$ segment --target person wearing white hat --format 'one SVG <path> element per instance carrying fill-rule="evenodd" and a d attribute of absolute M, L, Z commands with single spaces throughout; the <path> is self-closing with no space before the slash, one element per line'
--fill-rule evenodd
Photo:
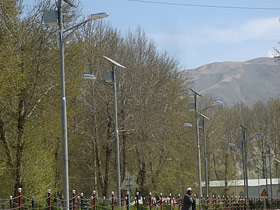
<path fill-rule="evenodd" d="M 196 210 L 196 205 L 192 197 L 191 198 L 192 190 L 189 186 L 189 188 L 187 188 L 187 192 L 184 197 L 183 203 L 182 210 Z"/>

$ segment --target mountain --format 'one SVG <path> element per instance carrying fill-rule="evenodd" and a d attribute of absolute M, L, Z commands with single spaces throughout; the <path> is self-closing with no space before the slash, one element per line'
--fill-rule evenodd
<path fill-rule="evenodd" d="M 192 83 L 193 88 L 202 94 L 210 94 L 225 102 L 229 105 L 232 105 L 239 102 L 243 102 L 249 105 L 253 105 L 257 100 L 265 101 L 270 98 L 280 96 L 280 61 L 276 61 L 274 58 L 262 57 L 242 62 L 218 62 L 212 63 L 193 69 L 184 71 L 185 75 L 190 73 L 192 79 L 193 85 Z"/>

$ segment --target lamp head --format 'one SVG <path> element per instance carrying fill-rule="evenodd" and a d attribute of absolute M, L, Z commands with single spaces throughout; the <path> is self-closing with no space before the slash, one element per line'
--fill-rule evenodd
<path fill-rule="evenodd" d="M 83 77 L 85 79 L 96 79 L 96 76 L 91 74 L 84 74 Z"/>
<path fill-rule="evenodd" d="M 229 141 L 228 146 L 232 147 L 236 147 L 236 145 L 234 143 L 230 142 Z"/>
<path fill-rule="evenodd" d="M 213 105 L 218 104 L 222 104 L 223 102 L 218 100 L 218 101 L 213 102 Z"/>
<path fill-rule="evenodd" d="M 109 16 L 109 14 L 105 13 L 97 13 L 95 14 L 91 14 L 90 19 L 91 20 L 93 20 L 105 18 Z"/>
<path fill-rule="evenodd" d="M 184 123 L 184 126 L 191 127 L 192 127 L 192 124 L 190 123 Z"/>

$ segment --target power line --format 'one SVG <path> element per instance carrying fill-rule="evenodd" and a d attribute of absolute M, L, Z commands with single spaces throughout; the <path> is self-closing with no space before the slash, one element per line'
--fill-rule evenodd
<path fill-rule="evenodd" d="M 229 9 L 234 9 L 251 10 L 270 10 L 279 11 L 280 9 L 280 8 L 276 8 L 262 7 L 251 7 L 233 6 L 227 6 L 213 5 L 195 4 L 180 3 L 164 2 L 158 1 L 140 0 L 128 0 L 128 1 L 144 3 L 156 4 L 167 5 L 182 6 L 195 7 L 212 8 Z"/>

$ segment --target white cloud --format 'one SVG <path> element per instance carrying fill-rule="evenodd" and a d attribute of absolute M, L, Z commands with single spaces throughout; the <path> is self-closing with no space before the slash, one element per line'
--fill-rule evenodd
<path fill-rule="evenodd" d="M 192 66 L 200 65 L 216 61 L 222 61 L 226 60 L 230 61 L 237 60 L 243 61 L 258 57 L 267 56 L 268 50 L 276 46 L 278 41 L 280 40 L 280 23 L 278 17 L 273 17 L 271 18 L 253 19 L 233 26 L 228 24 L 219 27 L 211 25 L 209 21 L 202 26 L 200 25 L 192 25 L 192 28 L 182 25 L 178 26 L 167 27 L 160 33 L 149 34 L 158 44 L 160 49 L 166 50 L 170 55 L 180 59 L 187 66 L 191 65 Z"/>
<path fill-rule="evenodd" d="M 254 40 L 269 40 L 273 39 L 277 40 L 280 36 L 280 25 L 279 18 L 277 17 L 271 17 L 273 18 L 257 19 L 251 20 L 244 23 L 238 26 L 233 28 L 213 29 L 210 28 L 206 29 L 202 29 L 199 33 L 201 37 L 210 37 L 206 40 L 210 41 L 221 42 L 240 42 Z"/>
<path fill-rule="evenodd" d="M 240 25 L 232 27 L 226 25 L 221 28 L 203 27 L 199 27 L 187 30 L 183 28 L 187 27 L 178 26 L 178 30 L 170 32 L 168 31 L 164 31 L 160 33 L 156 33 L 151 36 L 159 43 L 169 43 L 177 45 L 188 44 L 206 44 L 221 42 L 235 42 L 251 41 L 260 40 L 274 40 L 277 42 L 280 37 L 280 23 L 278 17 L 271 17 L 273 18 L 254 19 L 240 24 Z"/>
<path fill-rule="evenodd" d="M 279 58 L 280 54 L 279 55 L 279 50 L 275 48 L 270 50 L 269 50 L 267 54 L 268 57 L 273 58 Z"/>

